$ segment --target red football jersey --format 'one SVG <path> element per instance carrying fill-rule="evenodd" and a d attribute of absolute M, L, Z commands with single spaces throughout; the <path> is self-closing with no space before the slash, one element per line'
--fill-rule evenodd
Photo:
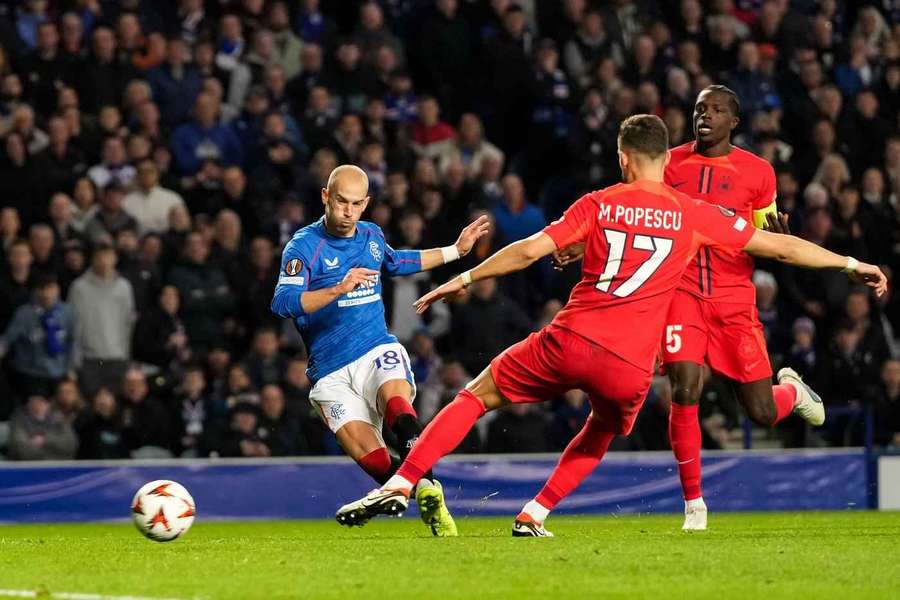
<path fill-rule="evenodd" d="M 752 211 L 768 207 L 776 198 L 776 180 L 773 167 L 765 160 L 749 152 L 736 147 L 725 157 L 707 158 L 696 152 L 694 141 L 674 148 L 671 152 L 671 160 L 665 171 L 665 182 L 679 191 L 732 210 L 752 224 Z M 719 302 L 748 303 L 755 304 L 755 289 L 751 281 L 754 264 L 752 257 L 739 250 L 708 247 L 699 252 L 684 274 L 681 289 L 704 299 L 713 299 Z"/>
<path fill-rule="evenodd" d="M 628 184 L 620 184 L 585 195 L 573 204 L 560 219 L 543 229 L 560 248 L 579 242 L 586 242 L 581 281 L 575 286 L 566 305 L 553 320 L 552 325 L 567 329 L 604 347 L 639 368 L 651 369 L 659 348 L 669 305 L 686 267 L 699 248 L 714 245 L 737 251 L 744 247 L 753 233 L 753 227 L 745 219 L 717 206 L 692 198 L 661 183 L 646 181 L 639 181 Z"/>

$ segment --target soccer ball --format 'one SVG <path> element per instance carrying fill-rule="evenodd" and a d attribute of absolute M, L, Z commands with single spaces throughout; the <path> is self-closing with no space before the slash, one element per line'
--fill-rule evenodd
<path fill-rule="evenodd" d="M 196 509 L 193 498 L 183 486 L 173 481 L 165 480 L 156 480 L 146 484 L 139 489 L 133 498 L 131 511 L 133 520 L 138 530 L 150 540 L 161 542 L 174 540 L 185 533 L 191 526 L 194 520 Z"/>

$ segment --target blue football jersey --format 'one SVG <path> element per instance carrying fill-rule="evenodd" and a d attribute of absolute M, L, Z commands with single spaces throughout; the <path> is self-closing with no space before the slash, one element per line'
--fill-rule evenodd
<path fill-rule="evenodd" d="M 307 373 L 313 383 L 332 372 L 352 362 L 379 345 L 398 341 L 388 332 L 384 314 L 381 275 L 400 276 L 421 271 L 421 250 L 396 250 L 387 244 L 383 232 L 375 223 L 360 221 L 353 236 L 348 238 L 334 236 L 326 231 L 324 218 L 298 230 L 283 250 L 280 273 L 271 308 L 274 313 L 284 318 L 293 318 L 309 351 L 309 365 Z M 313 313 L 305 313 L 299 300 L 303 292 L 333 287 L 340 283 L 351 268 L 368 268 L 381 272 L 375 284 L 360 286 Z"/>

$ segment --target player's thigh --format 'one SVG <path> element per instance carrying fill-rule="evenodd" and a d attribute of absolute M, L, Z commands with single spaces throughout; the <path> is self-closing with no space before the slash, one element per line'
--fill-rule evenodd
<path fill-rule="evenodd" d="M 404 347 L 397 342 L 378 346 L 354 363 L 352 367 L 352 379 L 359 392 L 364 398 L 371 399 L 376 410 L 382 415 L 386 401 L 395 396 L 401 396 L 412 402 L 416 395 L 415 381 L 411 369 L 408 355 Z"/>
<path fill-rule="evenodd" d="M 772 374 L 763 328 L 758 318 L 756 306 L 749 304 L 737 304 L 720 303 L 708 306 L 708 318 L 711 323 L 712 334 L 709 339 L 707 362 L 711 369 L 739 383 L 748 383 L 771 378 Z"/>
<path fill-rule="evenodd" d="M 626 435 L 630 433 L 637 415 L 641 408 L 651 384 L 653 375 L 652 369 L 642 369 L 628 362 L 601 346 L 596 353 L 592 374 L 580 386 L 589 396 L 592 409 L 592 417 L 602 430 L 617 434 Z"/>
<path fill-rule="evenodd" d="M 475 378 L 464 387 L 480 400 L 484 406 L 486 412 L 498 409 L 512 403 L 511 401 L 502 394 L 495 383 L 491 369 L 489 365 Z"/>
<path fill-rule="evenodd" d="M 325 423 L 335 435 L 349 423 L 360 422 L 367 424 L 378 433 L 381 427 L 381 420 L 374 408 L 374 397 L 370 400 L 364 398 L 353 386 L 350 374 L 350 367 L 346 366 L 324 377 L 315 383 L 309 394 L 309 401 Z M 351 428 L 351 432 L 357 429 Z"/>
<path fill-rule="evenodd" d="M 554 398 L 575 386 L 572 381 L 567 381 L 562 373 L 566 358 L 561 355 L 562 349 L 556 339 L 544 328 L 505 350 L 492 361 L 489 368 L 492 382 L 502 398 L 511 403 L 533 403 L 546 401 Z"/>
<path fill-rule="evenodd" d="M 668 310 L 662 345 L 662 352 L 663 364 L 667 366 L 672 363 L 687 362 L 699 364 L 704 364 L 707 352 L 710 334 L 709 328 L 703 310 L 703 302 L 688 292 L 677 291 Z"/>

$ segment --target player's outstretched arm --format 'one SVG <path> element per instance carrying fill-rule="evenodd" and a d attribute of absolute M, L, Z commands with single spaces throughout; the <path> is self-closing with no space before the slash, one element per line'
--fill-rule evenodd
<path fill-rule="evenodd" d="M 342 281 L 338 285 L 313 291 L 305 290 L 306 282 L 299 284 L 280 282 L 276 288 L 271 307 L 272 312 L 283 318 L 297 318 L 303 315 L 315 312 L 328 305 L 342 295 L 350 292 L 359 286 L 374 285 L 377 281 L 378 272 L 372 269 L 358 268 L 352 268 L 347 273 Z"/>
<path fill-rule="evenodd" d="M 342 295 L 346 294 L 361 286 L 371 286 L 377 283 L 378 272 L 374 270 L 365 268 L 351 268 L 340 283 L 334 287 L 311 291 L 307 291 L 302 294 L 300 301 L 304 312 L 312 313 L 328 305 Z"/>
<path fill-rule="evenodd" d="M 487 233 L 490 227 L 488 216 L 482 215 L 463 229 L 454 245 L 445 247 L 421 251 L 421 270 L 425 271 L 433 269 L 458 259 L 468 254 L 478 239 Z"/>
<path fill-rule="evenodd" d="M 860 262 L 854 258 L 839 255 L 805 240 L 793 236 L 772 233 L 764 230 L 756 229 L 744 249 L 747 253 L 764 258 L 771 258 L 787 264 L 813 269 L 839 269 L 847 273 L 851 280 L 871 286 L 879 297 L 887 291 L 887 279 L 883 272 L 876 266 Z"/>
<path fill-rule="evenodd" d="M 496 277 L 524 269 L 539 259 L 552 253 L 556 248 L 556 244 L 550 236 L 542 231 L 525 239 L 512 243 L 498 251 L 474 268 L 455 277 L 446 283 L 425 295 L 414 303 L 417 313 L 421 314 L 432 304 L 441 299 L 454 297 L 475 281 Z"/>

